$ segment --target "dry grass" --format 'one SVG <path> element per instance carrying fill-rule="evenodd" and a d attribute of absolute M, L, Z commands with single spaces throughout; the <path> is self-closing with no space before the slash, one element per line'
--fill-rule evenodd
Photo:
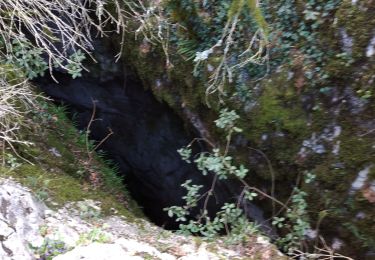
<path fill-rule="evenodd" d="M 50 74 L 53 78 L 52 72 L 55 66 L 69 71 L 68 65 L 74 64 L 81 66 L 78 62 L 71 58 L 74 53 L 81 51 L 92 58 L 91 53 L 94 49 L 93 38 L 106 36 L 110 32 L 115 32 L 122 35 L 121 48 L 116 58 L 120 60 L 124 43 L 124 36 L 127 29 L 127 22 L 131 20 L 136 29 L 130 32 L 152 44 L 161 44 L 166 55 L 168 66 L 171 66 L 168 57 L 168 41 L 170 25 L 163 16 L 158 1 L 150 1 L 148 5 L 144 5 L 144 1 L 110 0 L 0 0 L 0 64 L 9 63 L 16 55 L 16 50 L 14 46 L 19 46 L 26 50 L 26 42 L 31 42 L 32 46 L 41 51 L 41 55 L 48 64 Z M 0 67 L 0 145 L 4 150 L 6 145 L 12 147 L 15 153 L 14 143 L 29 143 L 18 139 L 17 132 L 22 125 L 23 111 L 35 106 L 35 99 L 27 81 L 9 80 L 6 69 Z"/>
<path fill-rule="evenodd" d="M 15 46 L 20 46 L 25 50 L 31 46 L 26 46 L 26 42 L 41 51 L 41 56 L 48 63 L 49 71 L 52 77 L 54 66 L 69 71 L 68 65 L 73 64 L 81 65 L 71 58 L 74 53 L 81 51 L 93 59 L 91 53 L 94 49 L 93 42 L 94 37 L 103 37 L 110 33 L 115 32 L 123 36 L 117 60 L 121 58 L 124 36 L 127 29 L 127 22 L 132 21 L 136 28 L 130 32 L 152 44 L 160 44 L 163 48 L 167 58 L 167 65 L 171 65 L 168 58 L 168 41 L 170 25 L 163 16 L 161 10 L 158 6 L 159 1 L 151 2 L 146 6 L 143 1 L 110 0 L 0 0 L 0 147 L 4 151 L 5 147 L 11 147 L 16 154 L 14 143 L 30 144 L 26 141 L 19 140 L 17 132 L 23 124 L 24 111 L 31 110 L 36 106 L 35 97 L 30 89 L 30 85 L 23 77 L 21 71 L 15 72 L 15 66 L 1 65 L 7 63 L 17 56 Z M 8 77 L 10 73 L 14 75 L 12 80 Z"/>
<path fill-rule="evenodd" d="M 231 57 L 236 41 L 234 35 L 236 31 L 239 31 L 240 17 L 241 10 L 238 10 L 230 20 L 229 18 L 223 30 L 221 37 L 217 43 L 210 48 L 197 54 L 194 61 L 195 63 L 194 74 L 197 74 L 198 68 L 207 60 L 210 55 L 215 55 L 215 53 L 222 53 L 219 56 L 219 63 L 210 74 L 207 88 L 206 89 L 206 102 L 209 107 L 208 96 L 215 93 L 219 93 L 219 99 L 221 95 L 225 96 L 225 91 L 224 89 L 227 83 L 232 83 L 238 70 L 249 64 L 260 65 L 266 64 L 268 68 L 269 56 L 269 49 L 267 36 L 261 28 L 260 28 L 252 35 L 247 47 L 237 57 L 238 61 L 232 64 Z"/>
<path fill-rule="evenodd" d="M 27 81 L 21 81 L 12 77 L 17 72 L 13 67 L 4 66 L 0 68 L 0 146 L 1 150 L 0 154 L 5 155 L 5 147 L 10 147 L 14 153 L 18 155 L 14 145 L 19 144 L 29 145 L 32 143 L 19 139 L 18 132 L 23 122 L 24 112 L 20 111 L 26 111 L 35 105 L 35 96 L 32 92 Z M 4 164 L 4 156 L 2 156 L 3 162 Z"/>
<path fill-rule="evenodd" d="M 23 73 L 13 66 L 4 64 L 8 60 L 15 55 L 14 48 L 15 44 L 22 46 L 26 41 L 30 41 L 34 47 L 42 50 L 42 55 L 48 62 L 51 75 L 54 66 L 67 69 L 67 64 L 76 62 L 70 59 L 72 54 L 79 50 L 89 55 L 93 48 L 93 36 L 104 36 L 109 32 L 105 29 L 108 24 L 113 24 L 112 28 L 118 33 L 125 33 L 125 16 L 121 7 L 119 0 L 112 0 L 110 4 L 103 0 L 0 0 L 0 63 L 4 65 L 0 66 L 0 148 L 4 154 L 6 147 L 10 147 L 17 154 L 14 144 L 20 143 L 30 145 L 28 141 L 19 139 L 18 131 L 24 124 L 24 112 L 30 110 L 36 106 L 35 97 L 27 80 L 23 79 Z"/>
<path fill-rule="evenodd" d="M 51 71 L 52 69 L 52 64 L 57 64 L 63 68 L 71 54 L 79 49 L 88 54 L 93 50 L 92 39 L 93 32 L 103 37 L 106 33 L 105 28 L 108 23 L 115 24 L 117 32 L 125 31 L 125 21 L 123 18 L 122 9 L 118 0 L 111 1 L 111 7 L 102 0 L 0 0 L 0 35 L 4 42 L 6 55 L 12 55 L 13 50 L 12 47 L 14 41 L 21 42 L 27 38 L 32 38 L 34 45 L 42 49 L 48 58 Z M 116 16 L 109 12 L 108 8 L 115 10 Z"/>

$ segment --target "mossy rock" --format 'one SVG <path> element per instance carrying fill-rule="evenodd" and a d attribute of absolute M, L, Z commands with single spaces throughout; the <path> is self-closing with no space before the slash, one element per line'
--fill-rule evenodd
<path fill-rule="evenodd" d="M 366 51 L 366 47 L 367 47 L 371 39 L 374 35 L 370 33 L 373 32 L 373 28 L 375 27 L 375 22 L 373 18 L 373 15 L 375 11 L 375 5 L 370 1 L 364 1 L 354 4 L 349 0 L 345 0 L 341 5 L 336 13 L 336 16 L 338 20 L 338 25 L 346 30 L 349 36 L 353 38 L 353 56 L 355 59 L 363 57 Z"/>

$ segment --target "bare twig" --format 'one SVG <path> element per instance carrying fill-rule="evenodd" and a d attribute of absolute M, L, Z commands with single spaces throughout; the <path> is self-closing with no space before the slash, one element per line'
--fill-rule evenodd
<path fill-rule="evenodd" d="M 267 74 L 269 67 L 269 46 L 268 41 L 263 29 L 259 29 L 253 34 L 245 51 L 239 54 L 235 51 L 233 46 L 237 43 L 233 36 L 239 29 L 238 27 L 240 19 L 240 14 L 241 10 L 238 10 L 227 22 L 222 31 L 221 37 L 215 45 L 204 51 L 197 53 L 195 60 L 194 58 L 195 63 L 194 74 L 197 74 L 198 69 L 201 65 L 201 64 L 207 60 L 209 55 L 214 55 L 220 52 L 219 63 L 213 70 L 209 77 L 210 79 L 206 91 L 206 102 L 209 107 L 208 96 L 218 91 L 219 97 L 226 94 L 224 88 L 227 83 L 232 83 L 238 70 L 249 64 L 261 65 L 266 64 L 267 66 Z M 234 57 L 238 61 L 232 62 Z"/>
<path fill-rule="evenodd" d="M 96 111 L 96 103 L 97 101 L 92 99 L 93 109 L 89 122 L 86 128 L 85 138 L 86 146 L 86 150 L 89 157 L 89 164 L 93 159 L 93 153 L 110 137 L 114 132 L 111 130 L 113 129 L 108 128 L 109 132 L 97 145 L 92 148 L 90 146 L 90 140 L 89 138 L 91 130 L 92 123 L 95 121 Z"/>
<path fill-rule="evenodd" d="M 265 153 L 258 149 L 252 148 L 253 147 L 248 147 L 248 148 L 257 152 L 262 155 L 262 157 L 266 160 L 269 170 L 269 171 L 271 175 L 271 196 L 274 197 L 275 197 L 275 175 L 271 162 L 268 158 Z M 275 214 L 275 201 L 272 200 L 273 214 L 274 216 Z"/>
<path fill-rule="evenodd" d="M 0 145 L 2 149 L 3 165 L 5 162 L 4 155 L 6 146 L 10 147 L 14 154 L 26 162 L 31 163 L 30 161 L 22 157 L 17 151 L 13 144 L 32 145 L 30 141 L 21 140 L 18 135 L 18 132 L 22 126 L 26 126 L 23 123 L 23 119 L 26 112 L 20 112 L 23 111 L 28 111 L 30 108 L 35 106 L 35 96 L 30 89 L 27 81 L 17 81 L 13 79 L 10 79 L 8 73 L 15 68 L 3 66 L 5 67 L 0 67 Z"/>
<path fill-rule="evenodd" d="M 0 0 L 0 37 L 4 41 L 6 56 L 13 55 L 13 50 L 12 45 L 16 42 L 22 43 L 30 34 L 33 44 L 37 47 L 41 48 L 48 57 L 50 72 L 56 63 L 61 67 L 66 68 L 66 63 L 75 61 L 70 59 L 70 55 L 79 49 L 93 58 L 90 53 L 93 49 L 92 38 L 92 32 L 96 30 L 101 37 L 107 34 L 104 28 L 110 23 L 115 23 L 117 32 L 124 32 L 126 27 L 124 17 L 119 0 L 110 1 L 115 4 L 116 18 L 106 7 L 106 3 L 102 0 L 56 0 L 52 1 L 46 0 Z"/>

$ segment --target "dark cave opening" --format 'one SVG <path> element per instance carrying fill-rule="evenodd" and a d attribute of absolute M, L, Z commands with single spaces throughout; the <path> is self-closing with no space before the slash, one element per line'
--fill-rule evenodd
<path fill-rule="evenodd" d="M 75 122 L 79 130 L 86 130 L 93 112 L 93 100 L 96 108 L 95 119 L 90 128 L 90 139 L 99 142 L 107 136 L 110 128 L 113 133 L 100 147 L 119 167 L 120 173 L 124 178 L 124 183 L 131 195 L 143 210 L 145 214 L 152 222 L 167 229 L 178 229 L 179 224 L 169 217 L 164 208 L 176 205 L 180 206 L 184 204 L 182 197 L 186 195 L 186 190 L 180 185 L 190 179 L 195 184 L 203 186 L 202 194 L 211 188 L 213 176 L 204 176 L 193 163 L 189 164 L 182 160 L 177 150 L 191 142 L 198 134 L 191 128 L 166 104 L 159 102 L 150 90 L 146 90 L 136 74 L 130 68 L 125 65 L 126 61 L 115 63 L 114 47 L 108 42 L 96 41 L 95 57 L 98 63 L 85 65 L 90 70 L 81 77 L 73 80 L 67 73 L 56 71 L 52 74 L 59 84 L 49 75 L 38 79 L 35 83 L 43 92 L 57 103 L 67 105 L 70 115 L 74 115 Z M 209 201 L 207 208 L 209 215 L 213 216 L 226 202 L 236 201 L 241 190 L 240 184 L 229 181 L 219 181 L 215 188 L 215 195 Z M 248 217 L 259 223 L 264 223 L 263 211 L 253 204 L 246 205 Z M 194 218 L 203 207 L 203 200 L 191 214 Z M 204 151 L 205 147 L 196 146 L 196 152 Z"/>
<path fill-rule="evenodd" d="M 96 110 L 95 119 L 90 128 L 90 138 L 98 142 L 104 139 L 108 133 L 110 127 L 114 134 L 104 142 L 100 148 L 118 165 L 126 186 L 134 198 L 142 208 L 146 216 L 157 225 L 170 229 L 178 229 L 178 224 L 165 213 L 164 208 L 175 205 L 183 205 L 182 197 L 187 193 L 180 185 L 190 178 L 196 184 L 203 185 L 205 190 L 209 189 L 213 177 L 202 175 L 193 164 L 189 164 L 183 161 L 176 151 L 190 142 L 194 137 L 184 126 L 182 119 L 177 115 L 165 104 L 158 102 L 150 91 L 145 90 L 139 81 L 119 76 L 115 76 L 101 81 L 88 73 L 81 78 L 72 79 L 67 75 L 57 71 L 54 76 L 60 83 L 60 85 L 48 77 L 38 80 L 37 86 L 58 104 L 63 104 L 68 106 L 70 114 L 74 116 L 78 129 L 85 130 L 93 113 L 93 100 L 95 104 Z M 215 198 L 209 201 L 208 209 L 212 214 L 219 210 L 223 203 L 233 198 L 234 194 L 229 185 L 218 185 Z"/>

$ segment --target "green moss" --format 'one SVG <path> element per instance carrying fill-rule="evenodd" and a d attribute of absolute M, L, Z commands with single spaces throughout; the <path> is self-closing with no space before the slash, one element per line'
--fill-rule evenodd
<path fill-rule="evenodd" d="M 126 203 L 127 205 L 120 203 L 116 195 L 100 190 L 91 188 L 87 183 L 81 182 L 75 178 L 58 169 L 54 169 L 54 171 L 45 171 L 41 166 L 24 164 L 13 170 L 4 167 L 0 168 L 0 177 L 11 177 L 23 185 L 32 189 L 37 196 L 38 196 L 41 191 L 46 191 L 48 194 L 48 200 L 46 200 L 47 205 L 53 208 L 58 208 L 69 202 L 74 202 L 89 199 L 101 202 L 102 212 L 106 215 L 113 215 L 113 209 L 130 221 L 135 222 L 139 222 L 138 218 L 144 218 L 144 217 L 140 210 L 136 206 L 134 202 L 130 201 Z"/>
<path fill-rule="evenodd" d="M 47 134 L 46 144 L 52 148 L 55 148 L 67 162 L 71 162 L 70 163 L 75 161 L 75 158 L 73 154 L 66 145 L 66 142 L 65 144 L 60 142 L 66 138 L 63 138 L 56 136 L 56 133 L 51 132 Z"/>
<path fill-rule="evenodd" d="M 15 85 L 22 82 L 23 81 L 22 74 L 23 76 L 23 72 L 19 69 L 14 66 L 15 65 L 9 64 L 0 64 L 0 74 L 3 76 L 5 76 L 5 79 L 9 82 L 13 83 Z"/>
<path fill-rule="evenodd" d="M 345 163 L 347 167 L 354 169 L 361 169 L 366 163 L 370 162 L 375 154 L 374 153 L 371 140 L 368 140 L 368 138 L 364 138 L 358 137 L 349 132 L 350 133 L 345 134 L 340 138 L 341 142 L 341 151 L 339 155 L 341 161 Z"/>
<path fill-rule="evenodd" d="M 338 26 L 344 28 L 347 32 L 350 37 L 353 37 L 353 58 L 362 58 L 366 48 L 368 44 L 373 36 L 370 32 L 371 32 L 375 26 L 375 21 L 373 17 L 375 11 L 375 7 L 371 1 L 363 1 L 353 5 L 350 0 L 345 0 L 340 7 L 336 14 L 338 21 Z"/>
<path fill-rule="evenodd" d="M 70 150 L 73 139 L 66 138 L 57 131 L 57 129 L 51 131 L 46 129 L 42 130 L 38 129 L 39 133 L 37 134 L 33 133 L 34 129 L 23 129 L 24 140 L 29 140 L 33 142 L 33 145 L 28 146 L 24 145 L 18 147 L 18 151 L 21 156 L 29 160 L 43 165 L 47 168 L 51 168 L 52 169 L 56 167 L 64 169 L 65 173 L 72 175 L 76 173 L 77 169 L 75 156 L 71 150 Z"/>
<path fill-rule="evenodd" d="M 285 101 L 285 96 L 281 93 L 279 88 L 274 86 L 269 86 L 271 87 L 266 87 L 265 91 L 262 95 L 259 100 L 259 104 L 258 109 L 254 112 L 255 118 L 252 119 L 252 127 L 258 130 L 258 134 L 265 133 L 269 132 L 271 129 L 275 131 L 286 131 L 289 133 L 297 135 L 304 134 L 306 129 L 306 120 L 304 120 L 304 114 L 302 110 L 297 105 L 293 104 L 288 104 Z"/>
<path fill-rule="evenodd" d="M 369 174 L 368 177 L 369 175 L 369 180 L 375 180 L 375 167 L 372 167 L 370 170 Z"/>
<path fill-rule="evenodd" d="M 369 1 L 360 1 L 354 5 L 348 0 L 344 0 L 341 5 L 331 10 L 326 18 L 321 18 L 323 23 L 310 33 L 316 34 L 316 42 L 311 46 L 303 39 L 295 42 L 291 52 L 283 53 L 286 63 L 279 67 L 282 72 L 273 72 L 266 78 L 258 82 L 262 93 L 254 95 L 258 104 L 249 112 L 242 111 L 244 104 L 235 99 L 231 99 L 233 92 L 228 88 L 228 97 L 224 97 L 225 105 L 241 114 L 240 126 L 247 141 L 246 147 L 235 146 L 231 151 L 233 157 L 248 164 L 249 152 L 248 145 L 261 150 L 271 162 L 277 178 L 276 191 L 280 200 L 287 199 L 291 193 L 288 187 L 294 186 L 299 176 L 306 170 L 316 174 L 316 181 L 311 184 L 303 184 L 303 189 L 309 193 L 309 208 L 313 217 L 323 210 L 327 210 L 330 214 L 326 219 L 332 222 L 323 227 L 333 233 L 337 233 L 336 229 L 330 229 L 333 223 L 350 223 L 358 229 L 363 237 L 375 237 L 372 221 L 358 221 L 354 219 L 358 212 L 365 210 L 369 216 L 374 215 L 373 206 L 358 192 L 357 196 L 348 198 L 350 186 L 362 168 L 374 161 L 373 136 L 358 137 L 358 125 L 356 120 L 364 122 L 373 120 L 374 106 L 354 119 L 345 108 L 344 102 L 340 107 L 332 104 L 336 94 L 339 98 L 343 96 L 343 86 L 350 87 L 355 91 L 373 89 L 375 85 L 372 80 L 374 66 L 364 60 L 365 50 L 373 34 L 375 6 Z M 139 53 L 142 42 L 130 42 L 128 60 L 147 86 L 151 88 L 157 97 L 179 112 L 183 104 L 198 115 L 206 125 L 216 143 L 225 142 L 225 135 L 217 130 L 213 122 L 217 117 L 219 106 L 217 95 L 209 96 L 211 109 L 207 109 L 205 90 L 206 83 L 204 78 L 194 78 L 191 73 L 193 69 L 192 63 L 176 56 L 176 50 L 171 47 L 170 54 L 174 68 L 166 69 L 162 49 L 153 49 L 157 52 Z M 330 153 L 333 143 L 323 141 L 328 153 L 320 155 L 311 154 L 299 161 L 298 153 L 304 140 L 310 138 L 313 133 L 320 133 L 333 122 L 343 127 L 343 132 L 335 141 L 340 141 L 340 152 L 338 156 Z M 191 7 L 191 11 L 185 11 L 181 3 L 171 3 L 173 20 L 187 27 L 186 31 L 178 31 L 178 37 L 187 41 L 200 42 L 192 28 L 199 28 L 192 23 L 199 21 L 196 7 Z M 297 90 L 295 79 L 291 79 L 287 76 L 290 71 L 302 74 L 311 71 L 323 71 L 322 75 L 329 75 L 329 78 L 304 78 L 303 86 Z M 260 177 L 260 182 L 271 179 L 268 167 L 260 159 L 252 167 L 251 172 Z M 290 26 L 294 28 L 296 34 L 299 21 L 309 24 L 304 18 L 307 3 L 301 1 L 294 3 L 301 17 L 292 17 Z M 345 29 L 348 36 L 353 38 L 352 54 L 343 54 L 342 41 L 339 29 Z M 310 95 L 318 109 L 314 111 L 304 111 L 301 96 L 306 94 Z M 317 53 L 302 51 L 307 46 L 317 48 L 323 56 L 321 61 L 315 60 L 308 56 Z M 349 240 L 354 242 L 356 235 L 354 229 L 346 228 L 344 232 Z M 370 179 L 375 179 L 375 168 L 369 173 Z M 323 93 L 325 88 L 337 91 Z M 339 116 L 335 115 L 335 108 L 340 109 Z M 156 85 L 157 79 L 164 83 L 160 86 Z M 212 57 L 206 62 L 215 64 Z M 270 23 L 279 20 L 275 16 Z M 262 139 L 262 135 L 267 135 L 267 140 Z M 247 87 L 252 90 L 253 85 Z M 255 178 L 251 175 L 253 183 Z M 265 187 L 270 183 L 266 182 Z"/>
<path fill-rule="evenodd" d="M 375 155 L 372 147 L 373 143 L 372 137 L 359 137 L 356 132 L 356 128 L 350 117 L 343 117 L 340 121 L 343 126 L 343 132 L 338 138 L 340 145 L 339 155 L 328 154 L 323 157 L 316 158 L 315 162 L 315 166 L 312 172 L 316 174 L 317 178 L 312 184 L 303 184 L 303 190 L 309 194 L 309 209 L 313 212 L 318 212 L 322 210 L 327 210 L 328 216 L 321 228 L 325 232 L 337 233 L 337 230 L 331 228 L 331 223 L 341 223 L 341 227 L 340 236 L 344 238 L 354 245 L 370 247 L 374 245 L 373 237 L 375 237 L 375 221 L 372 216 L 375 214 L 375 210 L 372 203 L 367 200 L 363 195 L 363 190 L 359 190 L 354 194 L 350 194 L 350 186 L 357 177 L 359 171 L 363 169 L 372 162 Z M 373 178 L 374 174 L 372 169 L 369 175 L 369 179 Z M 357 214 L 361 212 L 364 217 L 358 218 Z"/>
<path fill-rule="evenodd" d="M 244 134 L 247 139 L 252 141 L 254 146 L 264 151 L 279 172 L 283 171 L 282 166 L 290 175 L 290 168 L 294 163 L 296 155 L 300 148 L 302 141 L 309 136 L 309 129 L 307 125 L 307 113 L 302 109 L 302 105 L 296 92 L 293 85 L 287 79 L 286 72 L 282 72 L 265 83 L 263 92 L 259 98 L 256 106 L 251 112 L 242 116 L 243 120 L 240 127 L 244 129 Z M 262 176 L 269 178 L 269 172 L 267 169 Z M 267 136 L 267 140 L 262 139 L 263 134 Z"/>
<path fill-rule="evenodd" d="M 22 165 L 13 170 L 4 168 L 3 169 L 0 174 L 4 177 L 6 176 L 10 176 L 22 184 L 29 187 L 36 193 L 42 190 L 44 191 L 48 191 L 48 193 L 51 197 L 53 201 L 58 203 L 61 205 L 69 201 L 76 201 L 81 200 L 84 196 L 83 192 L 77 180 L 67 175 L 62 172 L 57 173 L 57 168 L 54 173 L 45 171 L 41 166 L 35 165 L 26 164 L 22 164 Z"/>

